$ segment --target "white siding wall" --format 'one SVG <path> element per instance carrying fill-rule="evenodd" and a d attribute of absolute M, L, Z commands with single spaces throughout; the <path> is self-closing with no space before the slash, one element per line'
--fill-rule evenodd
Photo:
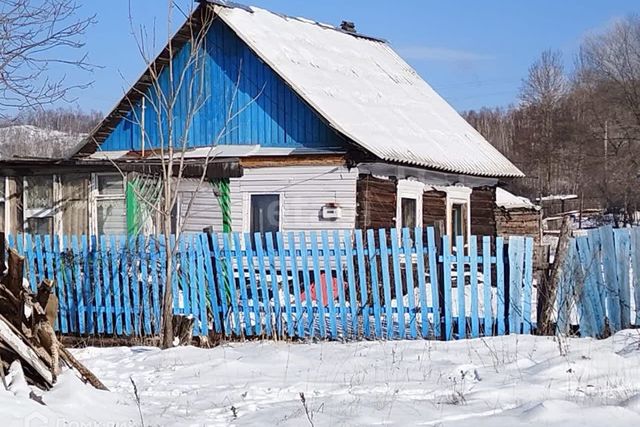
<path fill-rule="evenodd" d="M 350 170 L 341 166 L 287 166 L 250 169 L 245 169 L 243 178 L 231 178 L 231 203 L 233 231 L 249 231 L 250 209 L 250 194 L 281 194 L 281 231 L 336 229 L 351 229 L 355 228 L 357 168 Z M 198 232 L 209 226 L 213 226 L 215 231 L 220 231 L 222 227 L 222 218 L 219 206 L 211 185 L 207 183 L 200 191 L 190 214 L 185 223 L 185 231 Z M 342 217 L 336 220 L 326 220 L 321 218 L 321 208 L 328 203 L 336 203 L 342 208 Z M 195 188 L 195 180 L 187 180 L 182 183 L 181 216 L 184 216 L 187 202 Z"/>

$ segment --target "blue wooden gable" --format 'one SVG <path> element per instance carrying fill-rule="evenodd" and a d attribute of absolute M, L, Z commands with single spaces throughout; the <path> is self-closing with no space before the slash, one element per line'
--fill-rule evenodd
<path fill-rule="evenodd" d="M 174 79 L 174 89 L 180 95 L 174 113 L 174 134 L 178 142 L 185 134 L 188 147 L 210 146 L 216 143 L 226 145 L 247 145 L 258 144 L 269 147 L 312 148 L 316 149 L 345 147 L 345 140 L 332 129 L 268 66 L 221 20 L 215 20 L 207 34 L 203 59 L 204 72 L 196 73 L 199 78 L 193 78 L 195 68 L 190 43 L 185 44 L 174 58 L 174 75 L 179 76 L 185 68 L 188 72 L 179 90 L 178 78 Z M 143 109 L 140 101 L 122 118 L 101 145 L 101 151 L 142 150 L 141 122 L 145 124 L 145 149 L 159 148 L 162 138 L 158 138 L 157 111 L 153 104 L 160 105 L 155 88 L 149 87 Z M 158 80 L 163 91 L 169 91 L 168 67 L 164 68 Z M 198 110 L 189 119 L 189 105 L 199 104 Z M 161 115 L 165 134 L 167 130 L 165 114 Z M 191 126 L 183 125 L 190 119 Z M 196 94 L 205 94 L 200 99 Z"/>

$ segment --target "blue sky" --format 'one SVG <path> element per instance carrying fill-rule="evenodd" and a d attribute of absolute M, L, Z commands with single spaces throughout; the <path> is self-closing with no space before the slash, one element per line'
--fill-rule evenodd
<path fill-rule="evenodd" d="M 590 33 L 600 31 L 614 20 L 627 14 L 640 12 L 638 0 L 460 0 L 456 1 L 430 0 L 400 0 L 390 1 L 368 0 L 250 0 L 250 4 L 291 15 L 300 16 L 338 25 L 342 20 L 355 21 L 358 31 L 386 39 L 428 82 L 459 111 L 486 106 L 504 106 L 517 101 L 518 90 L 530 64 L 544 50 L 550 48 L 562 50 L 570 70 L 582 37 Z M 96 14 L 98 22 L 85 37 L 91 61 L 101 67 L 88 75 L 72 71 L 67 78 L 93 82 L 92 88 L 76 93 L 78 107 L 106 112 L 112 108 L 126 89 L 143 71 L 144 65 L 131 34 L 129 20 L 129 0 L 91 1 L 85 0 L 81 11 L 85 14 Z M 135 26 L 144 25 L 151 33 L 155 22 L 158 51 L 167 34 L 166 0 L 131 0 Z M 174 28 L 184 18 L 176 11 Z M 180 0 L 181 5 L 190 4 L 189 0 Z"/>

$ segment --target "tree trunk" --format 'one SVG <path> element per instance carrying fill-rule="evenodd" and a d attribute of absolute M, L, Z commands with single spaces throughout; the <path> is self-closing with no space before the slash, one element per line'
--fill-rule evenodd
<path fill-rule="evenodd" d="M 173 347 L 174 336 L 173 325 L 173 299 L 172 286 L 174 270 L 173 261 L 173 247 L 171 246 L 170 231 L 170 227 L 165 226 L 166 267 L 167 271 L 164 292 L 162 316 L 163 331 L 162 340 L 162 348 L 167 349 Z"/>

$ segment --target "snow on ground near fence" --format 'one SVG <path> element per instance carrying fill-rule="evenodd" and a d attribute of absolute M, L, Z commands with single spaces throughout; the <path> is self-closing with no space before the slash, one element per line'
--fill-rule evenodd
<path fill-rule="evenodd" d="M 521 424 L 546 425 L 633 425 L 640 422 L 640 331 L 622 331 L 607 340 L 574 339 L 566 340 L 567 356 L 561 356 L 558 343 L 553 338 L 517 335 L 448 342 L 422 341 L 295 344 L 267 342 L 231 344 L 207 350 L 189 347 L 161 351 L 155 348 L 88 348 L 74 351 L 75 355 L 101 378 L 110 389 L 110 393 L 97 391 L 81 383 L 71 372 L 65 370 L 56 389 L 43 395 L 45 407 L 28 398 L 29 388 L 19 379 L 12 379 L 11 391 L 0 391 L 0 417 L 5 425 L 67 425 L 71 422 L 98 423 L 93 425 L 140 425 L 130 376 L 134 379 L 139 392 L 145 425 L 270 425 L 301 426 L 310 425 L 299 395 L 304 393 L 309 414 L 315 426 L 333 425 L 384 425 L 509 426 Z M 34 424 L 25 424 L 25 418 L 30 416 Z"/>

